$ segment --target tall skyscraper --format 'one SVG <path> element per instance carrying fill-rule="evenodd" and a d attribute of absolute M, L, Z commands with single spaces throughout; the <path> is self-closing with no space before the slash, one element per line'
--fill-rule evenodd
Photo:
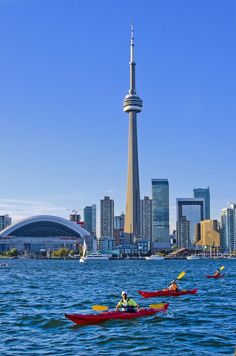
<path fill-rule="evenodd" d="M 221 239 L 221 247 L 223 251 L 233 253 L 231 252 L 236 251 L 236 204 L 232 203 L 230 203 L 229 208 L 222 209 L 221 216 L 221 233 L 220 231 Z"/>
<path fill-rule="evenodd" d="M 114 237 L 116 246 L 118 246 L 124 244 L 125 240 L 124 239 L 124 228 L 125 216 L 122 212 L 122 214 L 118 216 L 115 216 L 114 221 Z"/>
<path fill-rule="evenodd" d="M 124 226 L 125 216 L 122 212 L 122 214 L 118 216 L 115 216 L 114 221 L 114 229 L 120 230 L 124 230 Z"/>
<path fill-rule="evenodd" d="M 133 25 L 131 29 L 130 63 L 130 85 L 129 94 L 125 96 L 123 103 L 123 110 L 129 114 L 129 129 L 128 152 L 128 169 L 127 190 L 126 205 L 125 228 L 125 234 L 130 236 L 130 242 L 134 241 L 139 237 L 140 233 L 140 197 L 139 178 L 138 155 L 137 130 L 137 113 L 141 112 L 142 108 L 142 101 L 136 93 L 135 76 L 134 44 L 134 38 Z"/>
<path fill-rule="evenodd" d="M 197 188 L 193 190 L 194 194 L 194 198 L 203 198 L 205 201 L 205 219 L 208 220 L 210 219 L 210 189 L 209 187 L 207 188 Z"/>
<path fill-rule="evenodd" d="M 11 225 L 12 221 L 11 217 L 8 216 L 10 215 L 0 215 L 0 231 L 4 229 L 10 225 Z"/>
<path fill-rule="evenodd" d="M 152 247 L 155 249 L 170 248 L 169 225 L 169 186 L 168 179 L 152 179 Z"/>
<path fill-rule="evenodd" d="M 96 205 L 94 204 L 91 206 L 86 206 L 84 209 L 84 228 L 92 234 L 96 236 Z"/>
<path fill-rule="evenodd" d="M 109 198 L 111 197 L 105 196 L 103 200 L 100 201 L 100 237 L 113 237 L 114 221 L 114 201 Z"/>
<path fill-rule="evenodd" d="M 205 200 L 202 198 L 178 198 L 177 201 L 177 246 L 180 248 L 184 247 L 188 249 L 194 249 L 194 231 L 195 225 L 204 219 L 205 207 Z"/>
<path fill-rule="evenodd" d="M 151 241 L 152 241 L 152 201 L 149 197 L 145 196 L 144 197 L 144 198 L 141 202 L 140 210 L 141 214 L 140 219 L 140 233 L 141 237 L 145 238 Z"/>

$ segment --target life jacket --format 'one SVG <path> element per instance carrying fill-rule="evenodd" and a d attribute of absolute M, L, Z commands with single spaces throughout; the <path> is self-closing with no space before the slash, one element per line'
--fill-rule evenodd
<path fill-rule="evenodd" d="M 178 288 L 176 284 L 172 284 L 174 285 L 170 285 L 168 289 L 172 291 L 178 291 Z"/>
<path fill-rule="evenodd" d="M 123 311 L 130 312 L 134 312 L 136 307 L 132 305 L 133 306 L 129 305 L 129 302 L 131 298 L 129 296 L 125 302 L 124 301 L 122 298 L 119 303 L 120 304 L 121 304 Z"/>

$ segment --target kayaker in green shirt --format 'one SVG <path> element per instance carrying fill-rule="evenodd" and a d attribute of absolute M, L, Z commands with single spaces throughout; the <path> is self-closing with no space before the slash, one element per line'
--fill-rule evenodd
<path fill-rule="evenodd" d="M 117 311 L 121 309 L 122 311 L 127 312 L 135 312 L 139 310 L 139 306 L 135 301 L 134 299 L 129 298 L 127 292 L 123 290 L 121 294 L 122 298 L 118 303 L 116 307 L 116 309 Z"/>

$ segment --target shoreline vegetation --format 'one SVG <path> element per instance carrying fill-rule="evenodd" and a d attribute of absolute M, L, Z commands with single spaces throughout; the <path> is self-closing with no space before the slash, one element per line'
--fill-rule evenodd
<path fill-rule="evenodd" d="M 58 260 L 59 259 L 80 260 L 82 256 L 82 251 L 76 251 L 63 247 L 57 250 L 43 250 L 37 253 L 26 251 L 20 252 L 15 248 L 5 251 L 0 254 L 0 259 L 54 259 Z M 157 256 L 162 256 L 166 260 L 175 260 L 198 259 L 232 259 L 236 258 L 236 253 L 226 253 L 208 254 L 201 252 L 198 253 L 193 251 L 187 250 L 181 252 L 183 253 L 175 253 L 179 250 L 175 250 L 177 251 L 157 253 Z M 110 255 L 108 259 L 115 260 L 144 260 L 148 256 L 140 255 L 132 255 L 125 254 L 121 255 Z"/>

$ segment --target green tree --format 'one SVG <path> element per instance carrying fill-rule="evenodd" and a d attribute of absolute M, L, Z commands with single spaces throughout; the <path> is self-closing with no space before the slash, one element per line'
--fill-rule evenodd
<path fill-rule="evenodd" d="M 13 248 L 11 249 L 6 252 L 6 256 L 10 257 L 14 257 L 18 255 L 17 249 L 15 248 Z"/>
<path fill-rule="evenodd" d="M 54 253 L 52 253 L 54 257 L 58 257 L 60 258 L 67 257 L 69 255 L 70 251 L 68 248 L 61 248 L 59 249 L 52 252 Z"/>

